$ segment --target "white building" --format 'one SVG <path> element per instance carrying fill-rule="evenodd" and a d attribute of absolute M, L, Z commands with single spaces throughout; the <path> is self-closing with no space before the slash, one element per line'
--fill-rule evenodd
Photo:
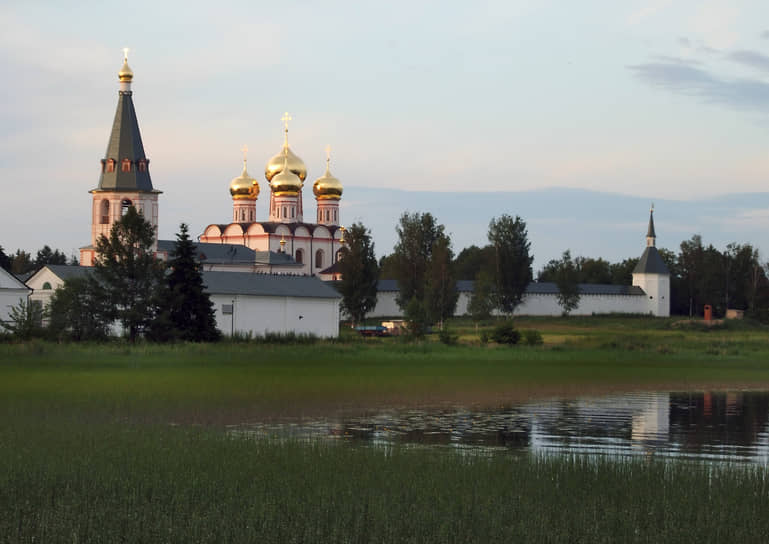
<path fill-rule="evenodd" d="M 307 334 L 322 337 L 337 337 L 339 332 L 339 293 L 328 284 L 315 277 L 278 274 L 224 271 L 203 271 L 205 289 L 214 304 L 217 328 L 226 336 L 234 332 L 259 336 L 269 333 L 282 333 Z M 27 296 L 28 288 L 32 289 L 30 300 L 39 302 L 42 307 L 47 307 L 55 290 L 63 285 L 67 279 L 85 277 L 93 271 L 92 267 L 61 265 L 46 265 L 34 273 L 23 287 L 23 297 Z M 18 298 L 12 303 L 18 305 Z"/>
<path fill-rule="evenodd" d="M 0 322 L 9 322 L 11 309 L 22 301 L 26 302 L 29 292 L 29 288 L 22 282 L 12 274 L 4 269 L 0 268 Z"/>

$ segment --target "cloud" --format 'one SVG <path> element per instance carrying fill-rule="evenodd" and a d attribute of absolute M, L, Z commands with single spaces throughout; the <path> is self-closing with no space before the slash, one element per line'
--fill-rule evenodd
<path fill-rule="evenodd" d="M 672 4 L 672 0 L 652 0 L 642 7 L 636 10 L 629 15 L 627 19 L 628 24 L 633 25 L 639 24 L 661 12 L 667 8 Z"/>
<path fill-rule="evenodd" d="M 740 50 L 732 52 L 728 56 L 728 58 L 733 61 L 762 71 L 769 72 L 769 56 L 763 54 L 759 52 L 747 50 Z"/>
<path fill-rule="evenodd" d="M 660 61 L 628 66 L 638 79 L 650 85 L 683 95 L 697 97 L 708 103 L 714 103 L 740 110 L 756 111 L 769 113 L 769 84 L 757 79 L 722 79 L 703 69 L 690 63 L 675 61 Z"/>

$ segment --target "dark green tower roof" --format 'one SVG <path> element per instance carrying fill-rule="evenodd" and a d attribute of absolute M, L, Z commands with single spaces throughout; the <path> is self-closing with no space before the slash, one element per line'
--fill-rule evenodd
<path fill-rule="evenodd" d="M 648 229 L 647 234 L 647 238 L 656 238 L 655 229 L 654 230 L 653 212 L 653 208 L 651 212 L 650 211 L 650 216 Z"/>
<path fill-rule="evenodd" d="M 119 94 L 119 100 L 107 148 L 106 155 L 102 161 L 102 171 L 96 191 L 122 191 L 157 192 L 153 189 L 149 169 L 149 161 L 145 154 L 138 124 L 136 112 L 133 104 L 131 91 L 120 89 Z"/>

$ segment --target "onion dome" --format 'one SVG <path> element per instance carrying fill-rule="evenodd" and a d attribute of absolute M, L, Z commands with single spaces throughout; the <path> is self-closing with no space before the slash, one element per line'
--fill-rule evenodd
<path fill-rule="evenodd" d="M 289 148 L 288 141 L 288 122 L 293 118 L 286 112 L 281 120 L 284 121 L 284 142 L 282 150 L 268 161 L 265 167 L 265 177 L 268 182 L 272 182 L 273 177 L 284 169 L 284 163 L 286 163 L 289 170 L 299 177 L 303 185 L 307 175 L 307 170 L 303 161 Z"/>
<path fill-rule="evenodd" d="M 299 194 L 303 186 L 303 181 L 289 166 L 288 148 L 284 146 L 284 151 L 283 162 L 278 172 L 273 175 L 270 180 L 270 186 L 272 191 L 276 196 L 283 195 L 290 195 L 295 196 Z"/>
<path fill-rule="evenodd" d="M 303 161 L 291 150 L 286 141 L 281 152 L 272 157 L 267 163 L 265 167 L 265 177 L 268 182 L 272 182 L 274 176 L 283 171 L 284 167 L 284 162 L 287 163 L 288 169 L 303 182 L 306 178 L 307 174 L 307 170 Z"/>
<path fill-rule="evenodd" d="M 118 74 L 120 82 L 131 82 L 134 74 L 127 62 L 127 52 L 124 56 L 124 62 Z"/>
<path fill-rule="evenodd" d="M 342 197 L 343 187 L 339 180 L 330 174 L 329 159 L 327 158 L 327 164 L 325 173 L 313 183 L 313 192 L 318 200 L 338 200 Z"/>
<path fill-rule="evenodd" d="M 243 170 L 241 175 L 233 179 L 230 184 L 230 193 L 235 200 L 256 200 L 259 194 L 260 190 L 257 180 L 249 176 L 246 166 L 246 160 L 243 160 Z"/>

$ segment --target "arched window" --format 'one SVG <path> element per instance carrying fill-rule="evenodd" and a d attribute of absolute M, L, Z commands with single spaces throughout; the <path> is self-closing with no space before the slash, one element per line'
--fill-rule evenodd
<path fill-rule="evenodd" d="M 106 173 L 110 173 L 114 172 L 115 166 L 115 160 L 113 159 L 108 159 L 106 162 Z"/>
<path fill-rule="evenodd" d="M 326 214 L 325 212 L 326 218 L 327 223 L 330 219 L 330 215 L 329 210 L 326 210 Z"/>
<path fill-rule="evenodd" d="M 149 162 L 145 159 L 141 159 L 138 163 L 138 168 L 139 172 L 146 172 L 147 168 L 147 162 Z"/>
<path fill-rule="evenodd" d="M 291 218 L 294 218 L 295 216 L 295 209 L 292 205 L 291 210 Z"/>
<path fill-rule="evenodd" d="M 241 209 L 241 221 L 245 221 L 245 210 Z"/>
<path fill-rule="evenodd" d="M 121 171 L 124 172 L 130 172 L 131 170 L 131 160 L 127 158 L 124 158 L 121 163 Z"/>
<path fill-rule="evenodd" d="M 302 264 L 303 264 L 303 250 L 301 249 L 297 249 L 296 252 L 295 259 L 297 263 Z"/>
<path fill-rule="evenodd" d="M 283 218 L 287 218 L 288 217 L 287 212 L 287 207 L 285 206 L 283 206 Z"/>
<path fill-rule="evenodd" d="M 132 206 L 132 202 L 128 199 L 123 199 L 121 202 L 121 216 L 123 216 L 127 213 L 128 209 L 128 208 Z"/>
<path fill-rule="evenodd" d="M 342 252 L 340 249 L 336 254 L 336 260 L 339 261 L 342 257 Z"/>
<path fill-rule="evenodd" d="M 52 288 L 51 284 L 49 282 L 45 282 L 42 287 L 43 290 L 51 290 Z"/>
<path fill-rule="evenodd" d="M 323 268 L 323 256 L 324 258 L 323 250 L 319 249 L 316 251 L 315 258 L 315 267 L 318 268 Z"/>
<path fill-rule="evenodd" d="M 100 217 L 100 224 L 109 224 L 109 209 L 110 207 L 108 199 L 103 199 L 100 203 L 99 207 L 100 209 L 99 213 Z"/>
<path fill-rule="evenodd" d="M 338 221 L 337 210 L 335 209 L 333 213 L 334 217 L 334 222 L 337 222 Z"/>

